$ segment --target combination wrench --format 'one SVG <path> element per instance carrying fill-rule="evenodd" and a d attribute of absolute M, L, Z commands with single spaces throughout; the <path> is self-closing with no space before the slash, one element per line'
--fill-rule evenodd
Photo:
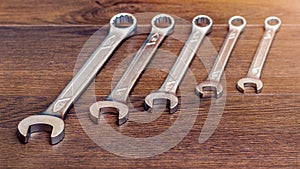
<path fill-rule="evenodd" d="M 246 76 L 238 81 L 237 84 L 237 88 L 240 92 L 244 93 L 245 89 L 245 87 L 251 87 L 255 88 L 256 92 L 256 93 L 260 93 L 262 91 L 263 85 L 262 80 L 261 82 L 260 78 L 264 64 L 273 40 L 277 31 L 278 31 L 281 24 L 281 20 L 276 17 L 273 16 L 266 18 L 264 25 L 265 25 L 265 31 L 252 62 L 252 63 Z"/>
<path fill-rule="evenodd" d="M 31 133 L 36 132 L 42 131 L 46 131 L 51 132 L 51 139 L 50 143 L 55 144 L 59 142 L 63 139 L 64 135 L 64 120 L 68 112 L 71 107 L 77 100 L 86 89 L 106 62 L 109 59 L 113 52 L 120 43 L 127 38 L 135 34 L 137 22 L 135 17 L 133 15 L 126 13 L 121 13 L 112 17 L 110 21 L 110 28 L 108 34 L 104 40 L 97 48 L 84 64 L 71 81 L 70 81 L 57 98 L 46 110 L 42 112 L 37 115 L 33 115 L 26 118 L 19 122 L 18 127 L 18 137 L 22 143 L 27 143 Z"/>
<path fill-rule="evenodd" d="M 246 21 L 243 17 L 239 16 L 232 16 L 228 22 L 229 26 L 229 30 L 225 40 L 223 43 L 222 47 L 220 50 L 213 67 L 208 76 L 206 80 L 198 85 L 197 85 L 195 90 L 197 94 L 201 97 L 213 97 L 218 98 L 222 96 L 223 92 L 223 87 L 220 81 L 224 71 L 225 67 L 233 49 L 237 41 L 239 36 L 243 31 L 246 25 Z M 212 96 L 211 92 L 213 92 Z"/>
<path fill-rule="evenodd" d="M 164 39 L 173 32 L 174 26 L 174 19 L 170 16 L 165 14 L 161 14 L 154 17 L 151 22 L 152 28 L 151 32 L 141 47 L 135 55 L 129 66 L 109 96 L 103 101 L 99 101 L 95 103 L 90 106 L 90 118 L 94 123 L 98 124 L 98 121 L 102 113 L 118 113 L 118 124 L 121 125 L 127 121 L 129 114 L 129 109 L 126 103 L 130 92 L 132 88 L 155 53 L 157 49 Z"/>
<path fill-rule="evenodd" d="M 173 113 L 177 111 L 178 105 L 178 97 L 176 96 L 176 92 L 196 52 L 203 40 L 205 36 L 211 32 L 213 22 L 211 18 L 207 16 L 203 15 L 199 15 L 194 18 L 192 22 L 192 30 L 190 35 L 188 39 L 180 53 L 175 63 L 167 77 L 162 85 L 158 91 L 153 92 L 146 96 L 145 101 L 145 109 L 149 111 L 153 109 L 155 99 L 156 100 L 167 100 L 167 108 L 169 109 L 169 113 Z"/>

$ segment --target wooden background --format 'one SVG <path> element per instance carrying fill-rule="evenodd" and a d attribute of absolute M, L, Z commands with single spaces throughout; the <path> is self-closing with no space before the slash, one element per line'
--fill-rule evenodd
<path fill-rule="evenodd" d="M 300 41 L 300 0 L 257 0 L 246 1 L 233 0 L 199 1 L 191 0 L 183 1 L 168 0 L 164 1 L 152 0 L 119 1 L 101 0 L 57 0 L 47 1 L 29 0 L 25 1 L 15 0 L 2 0 L 0 4 L 0 111 L 0 168 L 42 168 L 81 168 L 85 167 L 100 168 L 211 168 L 300 168 L 300 69 L 299 65 Z M 32 134 L 28 144 L 21 144 L 16 135 L 18 122 L 24 118 L 42 111 L 52 102 L 67 83 L 72 78 L 77 57 L 85 43 L 100 27 L 108 23 L 109 19 L 119 12 L 139 13 L 148 12 L 166 13 L 177 16 L 189 21 L 198 14 L 207 14 L 214 20 L 214 29 L 208 38 L 216 49 L 220 49 L 227 32 L 227 20 L 234 15 L 240 15 L 246 17 L 248 24 L 246 30 L 241 36 L 226 67 L 226 100 L 223 114 L 213 135 L 203 143 L 198 142 L 200 132 L 207 118 L 211 100 L 202 100 L 198 109 L 181 110 L 173 115 L 165 113 L 152 123 L 139 124 L 129 120 L 123 127 L 115 126 L 116 116 L 104 116 L 116 130 L 128 136 L 145 137 L 153 136 L 167 130 L 179 113 L 183 112 L 196 111 L 198 115 L 194 125 L 185 138 L 177 145 L 168 151 L 158 155 L 146 158 L 137 158 L 121 157 L 103 149 L 91 140 L 82 128 L 74 109 L 70 111 L 65 121 L 65 139 L 55 146 L 49 145 L 49 134 L 45 132 Z M 240 94 L 235 88 L 236 82 L 246 74 L 263 32 L 263 23 L 265 18 L 272 15 L 280 17 L 283 24 L 275 39 L 261 76 L 265 86 L 261 95 L 249 90 L 247 94 Z M 125 41 L 97 77 L 95 84 L 97 99 L 102 100 L 110 91 L 117 78 L 113 76 L 119 65 L 126 57 L 123 53 L 134 53 L 148 35 L 142 34 Z M 130 98 L 137 111 L 142 109 L 144 97 L 161 85 L 175 59 L 161 59 L 157 55 L 150 65 L 163 62 L 165 66 L 164 70 L 147 69 L 132 92 Z M 190 67 L 196 82 L 186 80 L 193 86 L 205 79 L 208 74 L 199 58 L 194 60 Z M 168 37 L 161 48 L 177 55 L 184 44 Z M 215 56 L 211 56 L 212 62 Z M 127 43 L 131 44 L 128 49 Z"/>

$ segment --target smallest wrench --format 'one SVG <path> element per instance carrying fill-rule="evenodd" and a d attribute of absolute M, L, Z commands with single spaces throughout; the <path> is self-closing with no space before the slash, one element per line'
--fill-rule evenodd
<path fill-rule="evenodd" d="M 197 94 L 201 97 L 210 97 L 215 96 L 213 97 L 218 98 L 222 96 L 223 92 L 223 87 L 220 81 L 224 71 L 226 65 L 230 55 L 237 41 L 239 36 L 243 31 L 246 26 L 246 21 L 243 17 L 239 16 L 232 16 L 228 22 L 229 26 L 229 31 L 224 42 L 223 43 L 222 47 L 220 50 L 213 67 L 206 80 L 198 85 L 197 85 L 195 90 Z M 210 95 L 211 92 L 213 92 L 213 95 Z"/>
<path fill-rule="evenodd" d="M 169 113 L 173 113 L 177 111 L 178 105 L 178 99 L 176 95 L 176 92 L 188 68 L 188 67 L 192 60 L 196 52 L 203 40 L 205 36 L 211 32 L 213 22 L 211 18 L 205 15 L 199 15 L 193 18 L 192 25 L 192 31 L 189 37 L 170 72 L 166 79 L 158 91 L 151 93 L 145 97 L 145 109 L 151 112 L 154 105 L 154 100 L 167 100 L 167 106 L 169 110 Z"/>
<path fill-rule="evenodd" d="M 272 16 L 265 19 L 265 32 L 261 40 L 253 60 L 251 65 L 246 76 L 238 81 L 237 84 L 237 88 L 240 92 L 244 93 L 245 91 L 245 87 L 254 87 L 256 91 L 256 93 L 260 93 L 262 91 L 263 85 L 262 81 L 260 79 L 263 67 L 270 48 L 273 40 L 277 31 L 278 31 L 281 24 L 281 20 L 274 16 Z"/>

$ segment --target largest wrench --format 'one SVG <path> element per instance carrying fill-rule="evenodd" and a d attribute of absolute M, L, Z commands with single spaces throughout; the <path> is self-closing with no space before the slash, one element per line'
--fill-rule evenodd
<path fill-rule="evenodd" d="M 221 83 L 220 82 L 222 76 L 226 65 L 230 55 L 237 41 L 239 36 L 243 31 L 246 25 L 246 21 L 243 17 L 239 16 L 234 16 L 228 21 L 229 27 L 229 31 L 221 49 L 220 50 L 213 67 L 206 80 L 198 85 L 196 88 L 196 93 L 201 97 L 208 97 L 212 96 L 206 93 L 211 91 L 215 92 L 213 96 L 217 98 L 221 97 L 221 96 L 223 92 L 223 87 Z"/>
<path fill-rule="evenodd" d="M 122 41 L 130 36 L 134 35 L 136 31 L 136 19 L 133 15 L 126 13 L 120 13 L 111 18 L 110 23 L 110 28 L 109 33 L 105 39 L 84 64 L 78 72 L 68 84 L 57 98 L 45 111 L 38 114 L 30 116 L 22 120 L 18 125 L 18 134 L 19 138 L 22 143 L 27 143 L 31 133 L 41 131 L 46 131 L 51 132 L 51 144 L 55 144 L 62 140 L 64 136 L 64 119 L 68 111 L 74 103 L 86 89 L 95 77 L 98 71 L 100 70 L 116 48 Z"/>
<path fill-rule="evenodd" d="M 170 35 L 173 31 L 174 27 L 174 19 L 170 16 L 165 14 L 161 14 L 154 17 L 151 22 L 152 26 L 151 32 L 142 46 L 136 54 L 120 80 L 112 91 L 110 95 L 106 99 L 106 101 L 99 101 L 90 106 L 90 117 L 93 122 L 98 123 L 98 119 L 100 118 L 101 113 L 112 112 L 118 113 L 118 124 L 120 125 L 126 122 L 128 118 L 129 112 L 128 106 L 126 105 L 129 93 L 136 82 L 149 62 L 159 46 L 166 36 Z M 166 26 L 160 26 L 164 24 Z"/>

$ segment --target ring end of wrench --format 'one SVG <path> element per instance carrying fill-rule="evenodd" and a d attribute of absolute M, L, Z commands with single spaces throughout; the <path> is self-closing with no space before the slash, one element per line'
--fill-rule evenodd
<path fill-rule="evenodd" d="M 232 29 L 237 29 L 241 31 L 242 32 L 243 32 L 245 28 L 247 23 L 246 24 L 246 19 L 244 17 L 240 16 L 234 16 L 230 18 L 228 22 L 229 27 L 230 31 Z"/>
<path fill-rule="evenodd" d="M 178 108 L 178 104 L 179 102 L 177 96 L 171 93 L 164 92 L 160 92 L 158 91 L 153 93 L 152 93 L 146 96 L 144 104 L 145 106 L 145 110 L 149 111 L 147 112 L 152 112 L 153 109 L 155 105 L 155 101 L 158 100 L 167 100 L 167 105 L 165 106 L 169 109 L 169 113 L 172 114 L 176 112 Z"/>
<path fill-rule="evenodd" d="M 213 97 L 216 98 L 220 98 L 222 96 L 223 92 L 223 88 L 222 84 L 219 83 L 214 81 L 205 81 L 196 86 L 195 91 L 197 95 L 201 98 L 209 98 Z"/>
<path fill-rule="evenodd" d="M 109 113 L 117 113 L 118 115 L 118 125 L 120 125 L 124 124 L 127 120 L 129 116 L 129 110 L 127 105 L 120 102 L 112 101 L 99 101 L 95 103 L 93 103 L 90 107 L 90 113 L 89 115 L 91 120 L 96 124 L 98 124 L 98 120 L 100 119 L 102 112 Z"/>
<path fill-rule="evenodd" d="M 61 118 L 53 116 L 40 114 L 42 115 L 33 115 L 26 118 L 19 122 L 18 127 L 18 135 L 20 142 L 24 143 L 24 144 L 28 143 L 29 138 L 31 134 L 35 132 L 46 131 L 51 133 L 50 144 L 56 144 L 61 141 L 64 137 L 64 122 Z"/>
<path fill-rule="evenodd" d="M 167 36 L 173 33 L 175 25 L 175 21 L 173 17 L 169 15 L 165 14 L 160 14 L 155 16 L 154 16 L 151 21 L 152 29 L 155 29 L 151 31 L 154 31 L 159 32 L 164 35 Z"/>
<path fill-rule="evenodd" d="M 127 13 L 119 13 L 112 17 L 110 21 L 110 26 L 112 29 L 110 30 L 114 30 L 117 29 L 124 32 L 128 32 L 128 33 L 125 38 L 134 35 L 136 32 L 137 25 L 137 21 L 133 14 Z"/>
<path fill-rule="evenodd" d="M 255 88 L 256 93 L 258 94 L 262 92 L 263 84 L 263 82 L 259 79 L 246 77 L 241 79 L 237 82 L 237 86 L 236 86 L 239 92 L 240 91 L 242 93 L 246 92 L 245 91 L 245 87 L 251 87 Z"/>
<path fill-rule="evenodd" d="M 211 33 L 212 29 L 213 22 L 211 18 L 209 16 L 205 15 L 199 15 L 195 17 L 194 16 L 192 23 L 193 26 L 192 29 L 196 29 L 201 31 L 205 30 L 204 31 L 206 35 L 210 33 Z"/>
<path fill-rule="evenodd" d="M 281 25 L 281 21 L 278 17 L 274 16 L 269 16 L 271 17 L 266 18 L 264 23 L 265 25 L 265 29 L 270 29 L 275 31 L 276 32 L 278 31 Z"/>

